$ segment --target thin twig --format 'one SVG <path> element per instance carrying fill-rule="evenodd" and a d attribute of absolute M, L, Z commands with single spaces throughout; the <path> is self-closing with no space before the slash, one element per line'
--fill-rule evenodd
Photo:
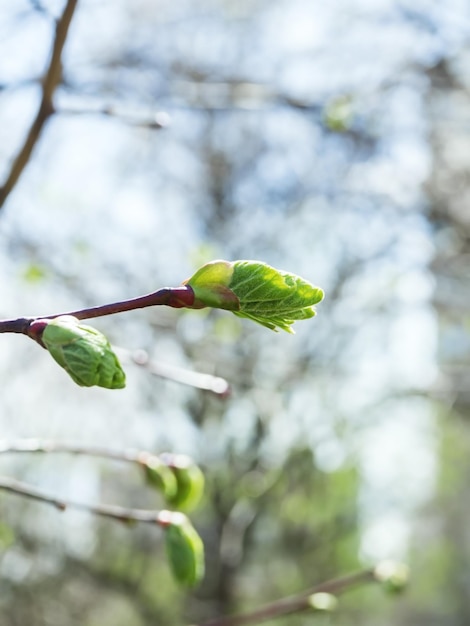
<path fill-rule="evenodd" d="M 153 112 L 148 112 L 141 109 L 137 110 L 113 105 L 108 105 L 90 106 L 85 103 L 81 103 L 76 105 L 68 105 L 62 104 L 56 107 L 56 114 L 73 116 L 90 115 L 97 115 L 114 118 L 126 123 L 137 127 L 155 130 L 164 129 L 170 125 L 171 118 L 167 112 L 158 110 Z"/>
<path fill-rule="evenodd" d="M 45 439 L 27 438 L 28 439 L 8 440 L 0 440 L 0 454 L 5 453 L 65 453 L 79 455 L 84 455 L 105 458 L 113 460 L 136 463 L 142 464 L 143 458 L 147 459 L 152 453 L 139 451 L 131 449 L 121 450 L 117 450 L 106 447 L 98 446 L 91 446 Z"/>
<path fill-rule="evenodd" d="M 180 308 L 193 305 L 194 299 L 194 292 L 190 286 L 182 286 L 175 288 L 162 288 L 154 292 L 134 298 L 109 304 L 96 306 L 59 314 L 62 315 L 71 315 L 81 320 L 105 316 L 146 307 L 166 305 L 175 308 Z M 58 317 L 58 314 L 47 316 L 45 319 Z"/>
<path fill-rule="evenodd" d="M 227 398 L 231 394 L 231 389 L 227 380 L 221 377 L 194 371 L 160 362 L 150 360 L 146 350 L 127 351 L 120 348 L 115 348 L 119 358 L 123 355 L 139 366 L 144 368 L 153 375 L 171 380 L 186 385 L 203 390 L 209 391 L 223 398 Z"/>
<path fill-rule="evenodd" d="M 187 455 L 177 454 L 167 452 L 157 455 L 147 451 L 131 449 L 118 450 L 109 447 L 78 444 L 45 439 L 29 438 L 24 439 L 12 440 L 0 440 L 0 454 L 11 453 L 64 453 L 68 454 L 90 456 L 131 463 L 146 467 L 161 464 L 171 467 L 186 467 L 193 462 Z"/>
<path fill-rule="evenodd" d="M 49 315 L 32 317 L 0 320 L 0 333 L 15 333 L 30 334 L 30 326 L 33 321 L 45 319 L 51 319 L 65 315 L 73 316 L 81 320 L 95 318 L 147 307 L 164 305 L 176 308 L 191 307 L 194 302 L 194 292 L 190 286 L 186 285 L 181 287 L 171 288 L 163 288 L 146 295 L 122 301 L 71 311 Z"/>
<path fill-rule="evenodd" d="M 0 454 L 11 453 L 62 453 L 95 457 L 134 464 L 145 470 L 165 466 L 172 469 L 187 468 L 193 465 L 194 461 L 188 455 L 168 452 L 161 453 L 157 455 L 147 451 L 130 449 L 118 450 L 102 446 L 84 445 L 59 441 L 30 438 L 29 439 L 7 440 L 0 440 Z"/>
<path fill-rule="evenodd" d="M 5 476 L 0 476 L 0 489 L 21 496 L 48 504 L 53 506 L 61 511 L 65 511 L 68 507 L 86 511 L 93 514 L 113 519 L 127 524 L 134 523 L 147 523 L 154 524 L 164 527 L 168 526 L 176 516 L 181 516 L 181 514 L 165 510 L 151 510 L 128 508 L 115 505 L 82 503 L 71 500 L 59 498 L 50 495 L 27 484 Z"/>
<path fill-rule="evenodd" d="M 28 330 L 31 323 L 35 318 L 23 318 L 0 320 L 0 333 L 11 333 L 28 334 Z"/>
<path fill-rule="evenodd" d="M 376 568 L 364 570 L 347 576 L 322 583 L 302 592 L 298 595 L 292 596 L 278 600 L 249 612 L 232 616 L 226 616 L 212 619 L 197 626 L 244 626 L 250 624 L 257 624 L 270 619 L 279 618 L 287 615 L 312 609 L 311 596 L 318 593 L 326 593 L 337 595 L 359 585 L 377 581 L 376 573 Z"/>
<path fill-rule="evenodd" d="M 77 4 L 77 0 L 68 0 L 61 16 L 56 23 L 55 37 L 48 67 L 42 83 L 42 96 L 37 113 L 23 144 L 13 161 L 10 171 L 3 185 L 0 189 L 0 209 L 16 184 L 28 162 L 35 146 L 49 117 L 54 113 L 53 98 L 54 91 L 61 80 L 62 71 L 61 56 L 68 33 L 70 24 Z"/>

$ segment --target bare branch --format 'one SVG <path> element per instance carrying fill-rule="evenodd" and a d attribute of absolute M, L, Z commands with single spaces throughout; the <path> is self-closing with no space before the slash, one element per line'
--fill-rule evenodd
<path fill-rule="evenodd" d="M 31 322 L 41 319 L 51 319 L 65 315 L 73 316 L 78 319 L 83 320 L 115 314 L 132 310 L 154 306 L 169 306 L 174 308 L 191 307 L 194 302 L 194 292 L 190 286 L 185 285 L 180 287 L 172 288 L 163 288 L 146 295 L 122 301 L 66 312 L 49 315 L 24 318 L 0 320 L 0 333 L 19 333 L 29 335 Z"/>
<path fill-rule="evenodd" d="M 359 585 L 378 581 L 376 574 L 377 568 L 371 568 L 354 574 L 322 583 L 303 592 L 297 595 L 278 600 L 249 612 L 232 616 L 227 616 L 216 618 L 200 624 L 197 626 L 244 626 L 250 624 L 257 624 L 265 621 L 308 610 L 312 610 L 311 596 L 320 593 L 328 593 L 333 595 L 337 595 Z"/>
<path fill-rule="evenodd" d="M 93 514 L 113 519 L 127 524 L 138 523 L 148 523 L 157 525 L 164 527 L 171 523 L 175 515 L 181 515 L 181 514 L 165 510 L 149 510 L 128 508 L 115 505 L 99 504 L 90 504 L 78 502 L 71 500 L 58 498 L 50 495 L 27 484 L 5 476 L 0 476 L 0 489 L 18 495 L 54 506 L 61 511 L 65 511 L 68 507 L 86 511 Z"/>
<path fill-rule="evenodd" d="M 117 461 L 133 463 L 139 466 L 143 466 L 154 465 L 160 463 L 172 467 L 178 467 L 182 463 L 187 464 L 189 457 L 179 454 L 175 454 L 167 452 L 157 455 L 147 451 L 128 449 L 121 450 L 102 446 L 84 445 L 45 439 L 29 438 L 24 439 L 11 440 L 0 440 L 0 454 L 11 453 L 63 453 L 96 457 Z"/>
<path fill-rule="evenodd" d="M 78 116 L 83 115 L 97 115 L 119 119 L 120 121 L 136 127 L 157 130 L 165 128 L 170 125 L 171 119 L 168 113 L 164 111 L 147 111 L 141 108 L 137 109 L 115 105 L 96 105 L 84 103 L 79 103 L 75 105 L 65 105 L 61 104 L 56 107 L 56 113 L 62 115 Z"/>
<path fill-rule="evenodd" d="M 224 398 L 229 396 L 231 392 L 230 386 L 227 380 L 221 377 L 194 371 L 161 362 L 152 361 L 145 350 L 137 350 L 132 352 L 116 348 L 116 351 L 119 356 L 123 355 L 128 358 L 134 363 L 144 368 L 153 375 L 171 380 L 186 385 L 211 392 L 219 396 Z"/>
<path fill-rule="evenodd" d="M 120 450 L 99 446 L 91 446 L 45 439 L 27 438 L 28 439 L 8 440 L 0 440 L 0 454 L 5 453 L 64 453 L 99 457 L 114 460 L 141 464 L 146 461 L 151 453 L 132 449 Z"/>
<path fill-rule="evenodd" d="M 61 57 L 71 21 L 77 4 L 77 0 L 68 0 L 61 16 L 57 22 L 55 36 L 49 65 L 42 83 L 42 98 L 37 113 L 24 142 L 13 161 L 10 171 L 4 184 L 0 189 L 0 209 L 19 179 L 30 158 L 36 144 L 49 117 L 54 113 L 53 98 L 54 91 L 61 80 L 62 68 Z"/>

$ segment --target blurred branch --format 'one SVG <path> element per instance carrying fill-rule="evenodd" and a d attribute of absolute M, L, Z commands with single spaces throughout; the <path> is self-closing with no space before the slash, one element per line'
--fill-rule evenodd
<path fill-rule="evenodd" d="M 77 116 L 82 115 L 99 115 L 107 117 L 116 118 L 123 122 L 130 124 L 137 127 L 151 129 L 159 129 L 166 128 L 170 123 L 170 116 L 164 111 L 158 111 L 150 112 L 139 109 L 132 109 L 109 105 L 93 106 L 80 103 L 74 106 L 61 105 L 56 107 L 56 114 Z"/>
<path fill-rule="evenodd" d="M 312 596 L 322 593 L 336 595 L 351 589 L 357 586 L 374 582 L 384 582 L 380 572 L 380 563 L 377 567 L 364 570 L 360 572 L 319 584 L 297 595 L 281 599 L 249 612 L 237 615 L 215 618 L 200 624 L 197 626 L 243 626 L 249 624 L 257 624 L 261 622 L 313 609 Z"/>
<path fill-rule="evenodd" d="M 48 14 L 48 11 L 39 0 L 29 0 L 30 4 L 34 10 L 35 10 L 41 13 Z"/>
<path fill-rule="evenodd" d="M 148 353 L 144 350 L 129 351 L 118 348 L 116 350 L 120 358 L 123 355 L 139 366 L 145 369 L 153 375 L 171 380 L 186 385 L 211 392 L 219 396 L 224 398 L 230 395 L 231 390 L 228 381 L 224 378 L 190 370 L 165 363 L 153 361 L 149 359 Z"/>
<path fill-rule="evenodd" d="M 175 516 L 181 514 L 165 510 L 149 510 L 128 508 L 115 505 L 97 504 L 90 504 L 78 502 L 71 500 L 58 498 L 50 495 L 27 484 L 5 476 L 0 476 L 0 489 L 21 496 L 48 504 L 53 506 L 61 511 L 65 511 L 68 508 L 73 508 L 85 511 L 97 515 L 113 519 L 127 524 L 138 523 L 146 523 L 155 524 L 163 527 L 167 526 Z"/>
<path fill-rule="evenodd" d="M 189 458 L 184 455 L 165 452 L 160 455 L 156 455 L 146 451 L 141 451 L 132 449 L 118 450 L 101 446 L 80 445 L 44 439 L 28 438 L 9 441 L 10 440 L 0 440 L 0 454 L 5 453 L 64 453 L 97 457 L 111 460 L 134 463 L 140 466 L 153 466 L 159 464 L 163 464 L 169 467 L 178 467 L 183 461 L 186 465 Z"/>
<path fill-rule="evenodd" d="M 52 100 L 54 92 L 61 79 L 62 69 L 61 57 L 71 21 L 77 4 L 77 0 L 68 0 L 61 16 L 56 23 L 56 31 L 49 65 L 42 82 L 42 97 L 37 113 L 24 142 L 14 160 L 6 180 L 0 190 L 0 209 L 16 184 L 28 162 L 35 146 L 49 117 L 55 112 Z"/>
<path fill-rule="evenodd" d="M 72 444 L 44 439 L 29 438 L 10 441 L 6 440 L 0 440 L 0 454 L 5 453 L 65 453 L 98 457 L 127 462 L 137 463 L 141 465 L 147 463 L 149 458 L 153 456 L 150 452 L 133 450 L 129 449 L 125 450 L 116 450 L 109 448 L 98 446 L 92 446 Z"/>

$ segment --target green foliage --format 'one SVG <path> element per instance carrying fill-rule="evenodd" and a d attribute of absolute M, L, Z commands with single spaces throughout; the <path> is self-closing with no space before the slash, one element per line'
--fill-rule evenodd
<path fill-rule="evenodd" d="M 147 483 L 151 486 L 161 491 L 166 501 L 176 496 L 177 490 L 177 480 L 172 470 L 160 460 L 157 456 L 149 455 L 149 456 L 142 465 L 142 466 Z"/>
<path fill-rule="evenodd" d="M 5 550 L 12 545 L 15 541 L 15 534 L 12 528 L 8 524 L 0 522 L 0 551 Z"/>
<path fill-rule="evenodd" d="M 234 271 L 230 286 L 239 299 L 241 309 L 234 314 L 251 319 L 273 330 L 281 329 L 292 334 L 291 325 L 296 321 L 310 318 L 315 315 L 314 305 L 320 302 L 324 296 L 323 291 L 296 275 L 277 270 L 266 264 L 254 261 L 236 261 L 234 265 Z"/>
<path fill-rule="evenodd" d="M 188 457 L 184 455 L 168 455 L 168 467 L 173 474 L 176 480 L 176 489 L 173 495 L 169 495 L 166 500 L 169 505 L 179 510 L 189 511 L 194 509 L 199 503 L 203 495 L 205 482 L 203 473 L 197 465 Z M 166 455 L 163 455 L 164 460 Z"/>
<path fill-rule="evenodd" d="M 323 112 L 324 123 L 329 130 L 341 133 L 349 130 L 353 121 L 354 115 L 351 96 L 344 95 L 336 98 L 327 103 Z"/>
<path fill-rule="evenodd" d="M 230 310 L 237 316 L 250 319 L 272 330 L 281 329 L 292 334 L 291 325 L 298 320 L 309 319 L 315 315 L 314 305 L 318 304 L 325 297 L 322 290 L 296 275 L 279 270 L 259 261 L 242 260 L 233 262 L 218 260 L 205 265 L 184 283 L 193 288 L 195 295 L 195 309 L 207 306 Z"/>
<path fill-rule="evenodd" d="M 256 542 L 247 556 L 250 569 L 250 576 L 259 580 L 250 602 L 255 602 L 257 597 L 281 597 L 294 593 L 305 585 L 306 579 L 314 583 L 337 577 L 338 572 L 353 571 L 361 567 L 358 558 L 359 543 L 357 509 L 357 496 L 359 477 L 356 468 L 346 466 L 331 472 L 326 472 L 317 467 L 314 453 L 307 447 L 302 446 L 292 449 L 278 473 L 278 478 L 257 504 L 259 512 L 257 519 Z M 269 559 L 269 576 L 262 577 L 263 564 Z"/>
<path fill-rule="evenodd" d="M 217 260 L 208 263 L 199 268 L 194 275 L 183 283 L 190 286 L 193 290 L 195 295 L 195 301 L 194 308 L 214 307 L 234 311 L 240 308 L 239 300 L 235 293 L 230 289 L 230 285 L 233 274 L 233 263 L 221 260 Z"/>
<path fill-rule="evenodd" d="M 32 284 L 39 283 L 43 282 L 47 275 L 46 270 L 40 265 L 34 263 L 30 263 L 24 270 L 22 274 L 23 279 L 28 283 Z"/>
<path fill-rule="evenodd" d="M 39 320 L 38 324 L 46 322 L 41 338 L 44 345 L 57 363 L 64 368 L 73 380 L 80 386 L 99 386 L 111 389 L 117 389 L 125 387 L 125 374 L 107 338 L 101 333 L 92 327 L 80 323 L 78 319 L 71 316 L 60 316 L 51 320 Z"/>
<path fill-rule="evenodd" d="M 204 574 L 204 547 L 201 539 L 189 520 L 184 514 L 178 513 L 173 513 L 169 523 L 165 528 L 165 539 L 168 558 L 174 575 L 177 581 L 183 585 L 192 586 L 198 583 L 202 578 Z"/>
<path fill-rule="evenodd" d="M 175 509 L 187 511 L 192 510 L 200 503 L 204 490 L 204 475 L 198 466 L 187 455 L 177 454 L 164 454 L 159 457 L 150 454 L 141 464 L 148 484 L 162 492 L 167 504 Z"/>

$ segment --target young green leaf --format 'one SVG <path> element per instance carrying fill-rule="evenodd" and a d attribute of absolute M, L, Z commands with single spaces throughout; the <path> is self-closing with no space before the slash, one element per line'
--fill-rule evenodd
<path fill-rule="evenodd" d="M 161 491 L 166 501 L 168 501 L 176 496 L 177 492 L 177 480 L 172 470 L 157 457 L 153 455 L 149 455 L 142 464 L 142 466 L 147 483 L 153 487 Z"/>
<path fill-rule="evenodd" d="M 101 333 L 92 327 L 82 324 L 73 316 L 60 316 L 53 319 L 39 320 L 31 324 L 43 328 L 40 340 L 57 363 L 64 368 L 74 381 L 81 386 L 99 386 L 111 389 L 123 388 L 125 384 L 125 374 L 107 338 Z"/>
<path fill-rule="evenodd" d="M 176 489 L 173 495 L 168 495 L 166 498 L 167 503 L 175 508 L 187 511 L 193 510 L 197 506 L 201 499 L 203 494 L 205 481 L 203 473 L 200 469 L 190 458 L 185 455 L 179 454 L 164 454 L 160 457 L 172 472 L 176 480 Z"/>
<path fill-rule="evenodd" d="M 183 513 L 173 513 L 165 527 L 165 540 L 168 558 L 174 575 L 177 581 L 183 585 L 192 586 L 198 583 L 202 578 L 204 574 L 204 548 L 202 540 L 188 518 Z"/>
<path fill-rule="evenodd" d="M 194 308 L 201 308 L 207 306 L 231 310 L 237 316 L 250 319 L 272 330 L 280 329 L 293 334 L 291 327 L 295 321 L 311 318 L 315 315 L 314 305 L 318 304 L 324 297 L 323 291 L 297 275 L 279 270 L 259 261 L 242 260 L 233 262 L 219 260 L 206 264 L 184 283 L 193 289 L 195 296 Z"/>

